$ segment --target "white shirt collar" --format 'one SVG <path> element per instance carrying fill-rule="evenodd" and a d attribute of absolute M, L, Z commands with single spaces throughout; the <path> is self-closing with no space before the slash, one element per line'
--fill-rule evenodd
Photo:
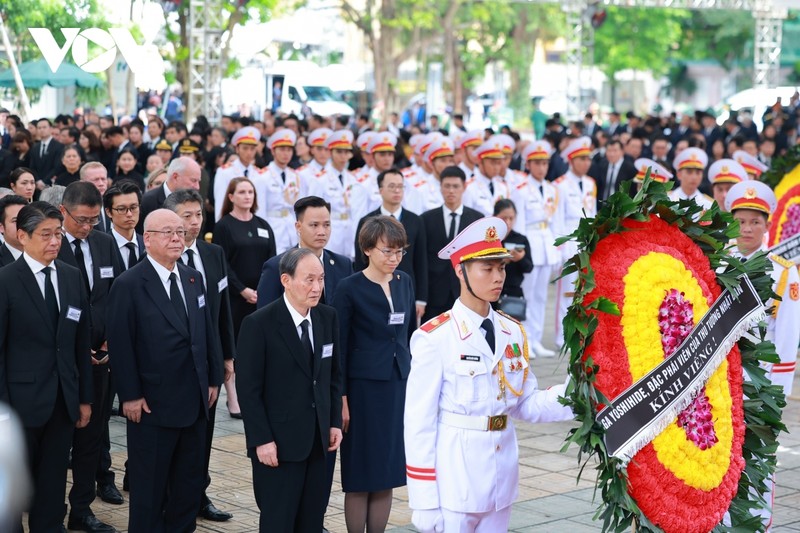
<path fill-rule="evenodd" d="M 283 298 L 284 302 L 288 309 L 291 317 L 296 328 L 299 328 L 301 323 L 305 320 L 308 320 L 311 324 L 311 316 L 310 309 L 306 317 L 303 316 L 292 306 L 284 291 Z"/>
<path fill-rule="evenodd" d="M 402 204 L 396 211 L 392 212 L 388 212 L 382 204 L 380 208 L 380 213 L 385 216 L 393 216 L 394 218 L 399 220 L 401 215 L 402 209 Z"/>
<path fill-rule="evenodd" d="M 463 213 L 464 206 L 462 202 L 459 206 L 459 207 L 454 210 L 450 210 L 446 205 L 443 205 L 444 214 L 448 216 L 452 213 L 454 213 L 460 217 Z"/>
<path fill-rule="evenodd" d="M 11 245 L 6 241 L 4 244 L 11 254 L 15 260 L 18 260 L 19 258 L 23 253 L 23 252 L 17 249 Z"/>
<path fill-rule="evenodd" d="M 56 270 L 55 260 L 48 265 L 46 265 L 34 259 L 26 253 L 22 253 L 23 257 L 25 261 L 28 265 L 31 270 L 35 275 L 42 271 L 42 269 L 48 266 L 54 270 Z"/>
<path fill-rule="evenodd" d="M 115 239 L 119 248 L 125 247 L 124 246 L 129 243 L 133 243 L 136 244 L 138 249 L 138 243 L 136 238 L 136 234 L 134 232 L 134 238 L 130 241 L 118 232 L 117 232 L 112 225 L 111 234 Z"/>
<path fill-rule="evenodd" d="M 162 186 L 164 190 L 166 197 L 170 196 L 170 195 L 172 192 L 168 186 L 168 180 L 164 182 Z"/>
<path fill-rule="evenodd" d="M 458 298 L 453 306 L 458 308 L 458 313 L 465 316 L 474 326 L 476 329 L 481 327 L 484 320 L 488 317 L 494 323 L 493 311 L 489 305 L 489 314 L 485 317 L 482 316 L 470 309 Z"/>
<path fill-rule="evenodd" d="M 172 270 L 169 270 L 165 267 L 154 260 L 151 256 L 148 255 L 146 256 L 154 268 L 162 283 L 166 285 L 169 281 L 170 274 L 175 273 L 180 281 L 180 273 L 176 263 Z"/>
<path fill-rule="evenodd" d="M 196 254 L 194 255 L 199 256 L 199 251 L 197 247 L 197 239 L 195 239 L 192 243 L 192 245 L 188 247 L 184 246 L 184 251 L 183 253 L 185 254 L 187 250 L 191 250 Z"/>

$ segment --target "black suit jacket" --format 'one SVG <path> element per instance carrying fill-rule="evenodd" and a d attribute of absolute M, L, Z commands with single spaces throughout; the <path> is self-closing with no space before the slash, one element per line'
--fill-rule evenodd
<path fill-rule="evenodd" d="M 436 309 L 449 309 L 460 294 L 460 284 L 449 260 L 443 260 L 438 257 L 438 252 L 448 244 L 448 228 L 445 228 L 443 206 L 427 211 L 421 215 L 426 236 L 428 271 L 428 293 L 427 306 Z M 469 225 L 483 217 L 481 213 L 465 206 L 462 213 L 456 233 L 457 234 Z"/>
<path fill-rule="evenodd" d="M 23 258 L 0 270 L 0 400 L 9 403 L 19 415 L 25 427 L 34 428 L 45 424 L 53 412 L 57 393 L 61 389 L 70 420 L 76 421 L 79 416 L 79 404 L 89 404 L 93 402 L 92 373 L 90 359 L 90 317 L 89 306 L 78 270 L 57 259 L 55 263 L 58 281 L 58 293 L 60 310 L 57 328 L 52 325 L 46 309 L 44 298 L 33 273 Z M 78 321 L 68 318 L 68 313 L 74 316 L 75 310 L 79 311 Z"/>
<path fill-rule="evenodd" d="M 205 272 L 207 305 L 210 309 L 212 324 L 218 325 L 217 330 L 220 344 L 219 350 L 224 359 L 233 359 L 235 355 L 235 341 L 229 296 L 227 264 L 224 250 L 219 246 L 198 240 L 196 244 Z"/>
<path fill-rule="evenodd" d="M 243 417 L 248 455 L 255 458 L 255 447 L 272 442 L 276 442 L 279 461 L 304 461 L 311 452 L 318 427 L 323 451 L 328 449 L 330 427 L 342 428 L 342 378 L 340 362 L 339 327 L 335 309 L 322 304 L 310 309 L 313 334 L 314 364 L 312 368 L 284 299 L 280 298 L 246 317 L 242 324 L 238 341 L 236 366 L 238 395 Z"/>
<path fill-rule="evenodd" d="M 146 253 L 143 240 L 143 236 L 139 233 L 135 233 L 138 250 L 138 262 L 144 259 Z M 115 242 L 115 248 L 117 252 L 117 257 L 123 271 L 127 270 L 127 264 L 123 257 L 120 248 L 116 244 L 116 239 Z"/>
<path fill-rule="evenodd" d="M 163 185 L 146 192 L 142 197 L 139 220 L 136 227 L 136 233 L 143 233 L 144 222 L 148 214 L 153 211 L 162 207 L 166 199 L 166 193 L 164 193 Z"/>
<path fill-rule="evenodd" d="M 603 157 L 597 165 L 593 164 L 588 173 L 595 181 L 597 189 L 597 198 L 601 200 L 604 196 L 609 165 L 609 161 Z M 622 161 L 615 180 L 612 184 L 611 190 L 608 195 L 609 196 L 618 191 L 622 182 L 632 180 L 638 173 L 633 163 L 627 158 L 623 157 Z"/>
<path fill-rule="evenodd" d="M 283 294 L 284 290 L 280 281 L 279 264 L 283 253 L 268 259 L 263 266 L 257 289 L 258 296 L 257 308 L 261 309 L 277 299 Z M 342 255 L 323 249 L 323 263 L 325 279 L 324 299 L 328 304 L 332 303 L 335 291 L 339 281 L 353 274 L 353 267 L 350 259 Z"/>
<path fill-rule="evenodd" d="M 92 271 L 93 285 L 89 296 L 91 336 L 91 348 L 98 351 L 106 340 L 106 314 L 108 302 L 108 297 L 113 281 L 121 274 L 123 270 L 119 261 L 119 255 L 114 238 L 104 233 L 92 231 L 87 238 L 92 258 Z M 71 245 L 64 235 L 58 258 L 77 269 L 78 265 Z"/>
<path fill-rule="evenodd" d="M 31 150 L 31 160 L 30 164 L 36 180 L 41 180 L 46 181 L 47 178 L 54 174 L 57 168 L 61 163 L 64 145 L 52 137 L 48 144 L 47 151 L 43 156 L 40 155 L 41 145 L 41 141 L 37 141 L 33 146 Z"/>
<path fill-rule="evenodd" d="M 8 243 L 3 243 L 0 247 L 0 268 L 9 265 L 15 261 L 14 257 L 8 248 Z"/>
<path fill-rule="evenodd" d="M 426 236 L 421 216 L 402 208 L 399 220 L 406 231 L 408 244 L 407 251 L 397 268 L 410 276 L 415 292 L 415 300 L 420 301 L 427 301 L 428 292 Z M 354 271 L 360 271 L 366 268 L 367 264 L 363 255 L 359 250 L 357 237 L 366 219 L 370 217 L 380 215 L 380 207 L 368 214 L 359 221 L 356 233 Z"/>
<path fill-rule="evenodd" d="M 163 284 L 148 258 L 123 273 L 113 284 L 109 300 L 107 326 L 111 368 L 121 402 L 145 398 L 152 413 L 143 412 L 141 423 L 164 427 L 188 427 L 197 420 L 200 407 L 208 417 L 208 387 L 221 385 L 223 379 L 222 360 L 213 328 L 200 273 L 178 263 L 190 327 L 188 331 L 172 306 Z"/>

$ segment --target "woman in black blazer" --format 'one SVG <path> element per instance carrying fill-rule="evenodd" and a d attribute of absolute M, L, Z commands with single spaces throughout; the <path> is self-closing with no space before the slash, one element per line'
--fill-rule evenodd
<path fill-rule="evenodd" d="M 530 246 L 527 237 L 513 230 L 517 212 L 513 201 L 506 199 L 502 199 L 496 202 L 494 209 L 494 215 L 504 220 L 508 227 L 508 233 L 502 243 L 510 252 L 512 257 L 506 267 L 506 277 L 501 295 L 505 296 L 524 297 L 521 285 L 525 274 L 532 272 L 534 266 L 532 262 Z"/>
<path fill-rule="evenodd" d="M 392 489 L 406 484 L 403 427 L 406 382 L 410 367 L 409 338 L 416 325 L 414 291 L 410 276 L 396 269 L 406 252 L 407 238 L 403 226 L 391 216 L 370 217 L 364 224 L 358 236 L 359 250 L 366 256 L 367 268 L 339 282 L 333 302 L 339 318 L 343 376 L 344 380 L 343 423 L 344 437 L 341 450 L 341 477 L 345 498 L 345 517 L 348 532 L 381 531 L 386 527 L 391 509 Z"/>

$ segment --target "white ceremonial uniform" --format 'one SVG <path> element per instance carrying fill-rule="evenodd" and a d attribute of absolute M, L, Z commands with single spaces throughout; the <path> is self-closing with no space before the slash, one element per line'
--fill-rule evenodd
<path fill-rule="evenodd" d="M 504 180 L 508 187 L 510 191 L 513 191 L 516 187 L 522 183 L 527 179 L 528 175 L 527 173 L 513 170 L 509 168 L 505 173 Z"/>
<path fill-rule="evenodd" d="M 308 191 L 308 183 L 314 179 L 316 175 L 326 170 L 326 166 L 320 164 L 313 158 L 308 164 L 295 170 L 298 175 L 300 180 L 300 198 L 311 195 Z"/>
<path fill-rule="evenodd" d="M 312 177 L 307 183 L 307 196 L 319 196 L 331 204 L 331 236 L 326 248 L 332 251 L 354 259 L 354 248 L 355 232 L 357 221 L 351 214 L 351 195 L 356 182 L 352 174 L 346 168 L 340 173 L 329 163 L 324 170 Z"/>
<path fill-rule="evenodd" d="M 688 200 L 693 200 L 704 209 L 710 209 L 714 201 L 713 199 L 697 190 L 691 195 L 687 195 L 679 186 L 675 189 L 669 191 L 668 196 L 671 201 Z"/>
<path fill-rule="evenodd" d="M 509 198 L 509 189 L 503 178 L 497 177 L 490 179 L 485 177 L 477 167 L 473 176 L 466 181 L 466 189 L 463 196 L 463 204 L 480 212 L 485 216 L 491 216 L 494 211 L 494 205 L 498 200 Z M 493 193 L 489 186 L 490 180 L 493 186 L 494 190 Z"/>
<path fill-rule="evenodd" d="M 527 314 L 524 326 L 532 344 L 541 343 L 542 338 L 549 281 L 554 270 L 560 262 L 560 255 L 554 244 L 555 238 L 551 228 L 558 204 L 558 193 L 556 187 L 546 180 L 538 181 L 529 175 L 525 180 L 512 190 L 511 198 L 515 203 L 517 211 L 516 230 L 528 238 L 530 246 L 531 257 L 534 267 L 532 271 L 524 275 L 522 287 L 527 304 Z"/>
<path fill-rule="evenodd" d="M 416 214 L 420 214 L 426 211 L 442 205 L 443 201 L 438 181 L 433 175 L 428 173 L 421 167 L 415 165 L 403 170 L 404 182 L 404 194 L 402 204 L 403 208 Z"/>
<path fill-rule="evenodd" d="M 220 220 L 222 208 L 228 186 L 233 179 L 239 177 L 246 177 L 255 183 L 260 178 L 259 169 L 252 163 L 246 167 L 242 164 L 240 160 L 236 159 L 218 168 L 215 174 L 214 183 L 215 219 Z"/>
<path fill-rule="evenodd" d="M 518 496 L 518 444 L 513 422 L 509 419 L 504 430 L 488 431 L 491 416 L 504 415 L 530 422 L 564 421 L 573 419 L 572 411 L 558 402 L 558 397 L 565 394 L 565 384 L 539 391 L 536 378 L 528 365 L 524 332 L 520 324 L 490 309 L 488 318 L 492 320 L 496 339 L 494 352 L 490 349 L 481 326 L 483 318 L 463 305 L 459 298 L 450 311 L 429 321 L 414 333 L 410 343 L 412 358 L 406 396 L 404 428 L 409 504 L 412 510 L 441 509 L 444 516 L 444 531 L 506 531 L 508 524 L 491 523 L 492 517 L 507 510 Z M 478 519 L 482 523 L 467 529 L 465 523 L 474 523 Z M 501 378 L 504 374 L 506 381 L 501 390 Z M 518 356 L 506 357 L 509 352 Z"/>
<path fill-rule="evenodd" d="M 382 199 L 377 184 L 377 178 L 378 174 L 377 170 L 371 167 L 364 167 L 360 173 L 356 173 L 352 196 L 351 211 L 356 223 L 368 213 L 378 208 L 382 203 Z"/>
<path fill-rule="evenodd" d="M 566 174 L 555 181 L 559 199 L 553 222 L 553 231 L 556 238 L 568 235 L 577 229 L 581 218 L 585 217 L 594 217 L 597 212 L 596 201 L 597 191 L 594 179 L 588 176 L 578 177 L 569 169 Z M 557 283 L 557 291 L 555 335 L 555 343 L 560 348 L 563 344 L 562 321 L 573 298 L 574 286 L 577 279 L 577 272 L 560 279 Z M 577 251 L 577 244 L 572 240 L 560 246 L 561 263 L 571 258 Z"/>
<path fill-rule="evenodd" d="M 479 171 L 477 167 L 477 166 L 472 169 L 471 169 L 463 162 L 462 162 L 458 164 L 458 166 L 463 171 L 464 171 L 466 178 L 469 179 L 473 176 L 475 172 Z"/>
<path fill-rule="evenodd" d="M 258 171 L 262 182 L 256 186 L 258 206 L 257 215 L 265 219 L 271 226 L 275 235 L 277 253 L 281 253 L 297 244 L 297 237 L 294 225 L 294 204 L 300 197 L 300 182 L 299 177 L 295 171 L 289 167 L 282 169 L 273 161 L 265 168 Z M 285 182 L 281 176 L 282 172 L 285 173 Z"/>

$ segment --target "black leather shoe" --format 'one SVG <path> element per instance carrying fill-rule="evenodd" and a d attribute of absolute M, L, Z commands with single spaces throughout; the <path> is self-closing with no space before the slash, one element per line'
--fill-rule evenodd
<path fill-rule="evenodd" d="M 117 531 L 114 527 L 104 523 L 99 520 L 93 515 L 89 515 L 81 518 L 70 518 L 67 525 L 67 529 L 77 531 L 81 531 L 99 533 L 117 533 Z"/>
<path fill-rule="evenodd" d="M 113 483 L 110 484 L 97 485 L 97 496 L 103 501 L 110 504 L 119 505 L 124 503 L 123 497 L 119 491 Z"/>
<path fill-rule="evenodd" d="M 213 503 L 209 502 L 200 509 L 198 516 L 207 520 L 218 522 L 224 522 L 229 520 L 234 516 L 230 513 L 221 511 L 215 507 Z"/>
<path fill-rule="evenodd" d="M 123 491 L 129 492 L 130 491 L 128 477 L 127 473 L 125 473 L 123 477 L 123 481 L 122 485 Z"/>

